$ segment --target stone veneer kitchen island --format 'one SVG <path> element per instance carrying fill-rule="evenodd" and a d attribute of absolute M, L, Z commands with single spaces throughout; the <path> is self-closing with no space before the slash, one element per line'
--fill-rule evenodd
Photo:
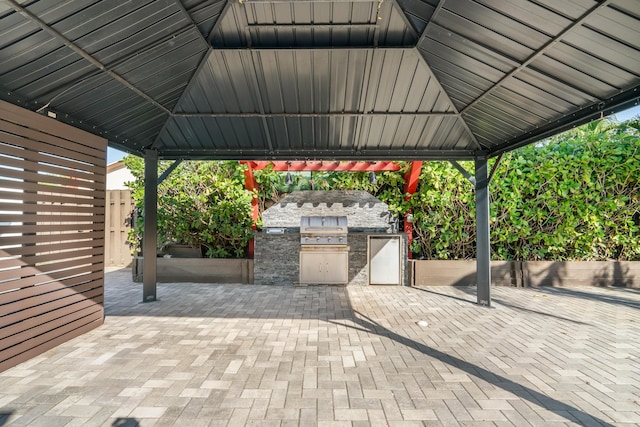
<path fill-rule="evenodd" d="M 349 269 L 349 285 L 365 285 L 369 284 L 368 271 L 368 257 L 367 242 L 369 236 L 400 236 L 401 240 L 400 264 L 401 268 L 401 284 L 408 285 L 407 251 L 406 234 L 397 232 L 397 223 L 390 213 L 387 205 L 365 191 L 346 190 L 342 191 L 299 191 L 290 194 L 275 205 L 264 211 L 262 215 L 263 230 L 255 234 L 254 283 L 273 285 L 298 285 L 299 277 L 300 231 L 300 219 L 304 216 L 346 216 L 348 221 Z M 278 234 L 271 234 L 274 230 Z"/>

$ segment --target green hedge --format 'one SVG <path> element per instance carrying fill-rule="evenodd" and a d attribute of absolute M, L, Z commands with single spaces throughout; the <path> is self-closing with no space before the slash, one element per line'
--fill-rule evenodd
<path fill-rule="evenodd" d="M 636 120 L 617 125 L 606 121 L 598 121 L 558 136 L 542 144 L 528 146 L 505 155 L 491 184 L 491 230 L 492 258 L 502 260 L 603 260 L 607 259 L 640 260 L 640 134 Z M 417 256 L 429 259 L 462 259 L 475 257 L 475 205 L 471 185 L 448 163 L 425 163 L 418 192 L 408 206 L 413 209 L 417 234 L 412 249 Z M 473 164 L 465 164 L 468 170 L 472 171 Z"/>
<path fill-rule="evenodd" d="M 605 259 L 640 260 L 640 121 L 636 119 L 619 124 L 603 120 L 592 123 L 555 137 L 550 140 L 505 154 L 491 184 L 491 230 L 492 258 L 503 260 L 601 260 Z M 377 173 L 377 183 L 370 184 L 367 173 L 333 173 L 293 174 L 294 185 L 283 185 L 284 174 L 268 170 L 256 172 L 261 210 L 275 203 L 288 192 L 300 189 L 356 189 L 369 191 L 389 205 L 391 211 L 399 217 L 411 210 L 414 218 L 414 239 L 411 248 L 416 258 L 435 259 L 467 259 L 475 257 L 475 203 L 472 185 L 449 162 L 424 162 L 418 190 L 407 202 L 403 193 L 404 175 L 409 163 L 404 163 L 402 171 Z M 251 237 L 250 193 L 244 189 L 243 166 L 235 162 L 185 162 L 159 187 L 159 240 L 203 245 L 209 257 L 239 257 L 244 255 L 246 244 Z M 125 162 L 138 178 L 132 185 L 137 203 L 142 204 L 142 160 L 130 156 Z M 139 221 L 130 238 L 138 246 L 143 222 Z M 473 162 L 461 162 L 468 171 L 473 171 Z M 161 162 L 161 170 L 169 164 Z"/>

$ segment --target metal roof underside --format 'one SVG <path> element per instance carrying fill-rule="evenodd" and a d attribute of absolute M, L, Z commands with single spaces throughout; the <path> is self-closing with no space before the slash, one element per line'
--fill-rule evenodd
<path fill-rule="evenodd" d="M 543 138 L 592 119 L 638 105 L 640 98 L 640 0 L 545 0 L 334 0 L 141 0 L 126 2 L 118 0 L 0 0 L 0 96 L 5 100 L 44 113 L 54 111 L 58 119 L 108 138 L 111 145 L 137 154 L 155 148 L 161 158 L 224 159 L 469 159 L 479 155 L 493 156 Z"/>

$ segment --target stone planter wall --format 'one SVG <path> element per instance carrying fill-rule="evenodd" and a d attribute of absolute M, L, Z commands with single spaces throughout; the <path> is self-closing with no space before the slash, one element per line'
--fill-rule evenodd
<path fill-rule="evenodd" d="M 253 260 L 247 259 L 221 259 L 199 258 L 157 258 L 157 281 L 162 283 L 173 282 L 225 283 L 242 283 L 246 284 L 253 283 Z M 133 282 L 142 282 L 143 278 L 143 258 L 137 257 L 133 261 L 132 268 Z"/>
<path fill-rule="evenodd" d="M 496 286 L 512 286 L 525 287 L 548 286 L 621 286 L 633 288 L 640 288 L 640 262 L 614 261 L 587 261 L 565 262 L 539 261 L 491 261 L 492 284 Z M 476 285 L 476 260 L 411 260 L 411 285 L 436 286 L 441 285 L 452 286 L 461 286 Z"/>

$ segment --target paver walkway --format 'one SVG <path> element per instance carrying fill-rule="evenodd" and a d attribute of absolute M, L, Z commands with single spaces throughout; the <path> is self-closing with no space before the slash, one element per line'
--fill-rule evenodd
<path fill-rule="evenodd" d="M 413 426 L 640 425 L 640 294 L 639 290 L 590 288 L 534 289 L 494 288 L 494 308 L 476 307 L 474 288 L 330 287 L 278 287 L 242 285 L 158 284 L 159 302 L 141 304 L 141 285 L 130 283 L 130 270 L 119 270 L 106 274 L 106 324 L 0 375 L 0 426 L 246 426 L 361 426 L 370 425 Z"/>

